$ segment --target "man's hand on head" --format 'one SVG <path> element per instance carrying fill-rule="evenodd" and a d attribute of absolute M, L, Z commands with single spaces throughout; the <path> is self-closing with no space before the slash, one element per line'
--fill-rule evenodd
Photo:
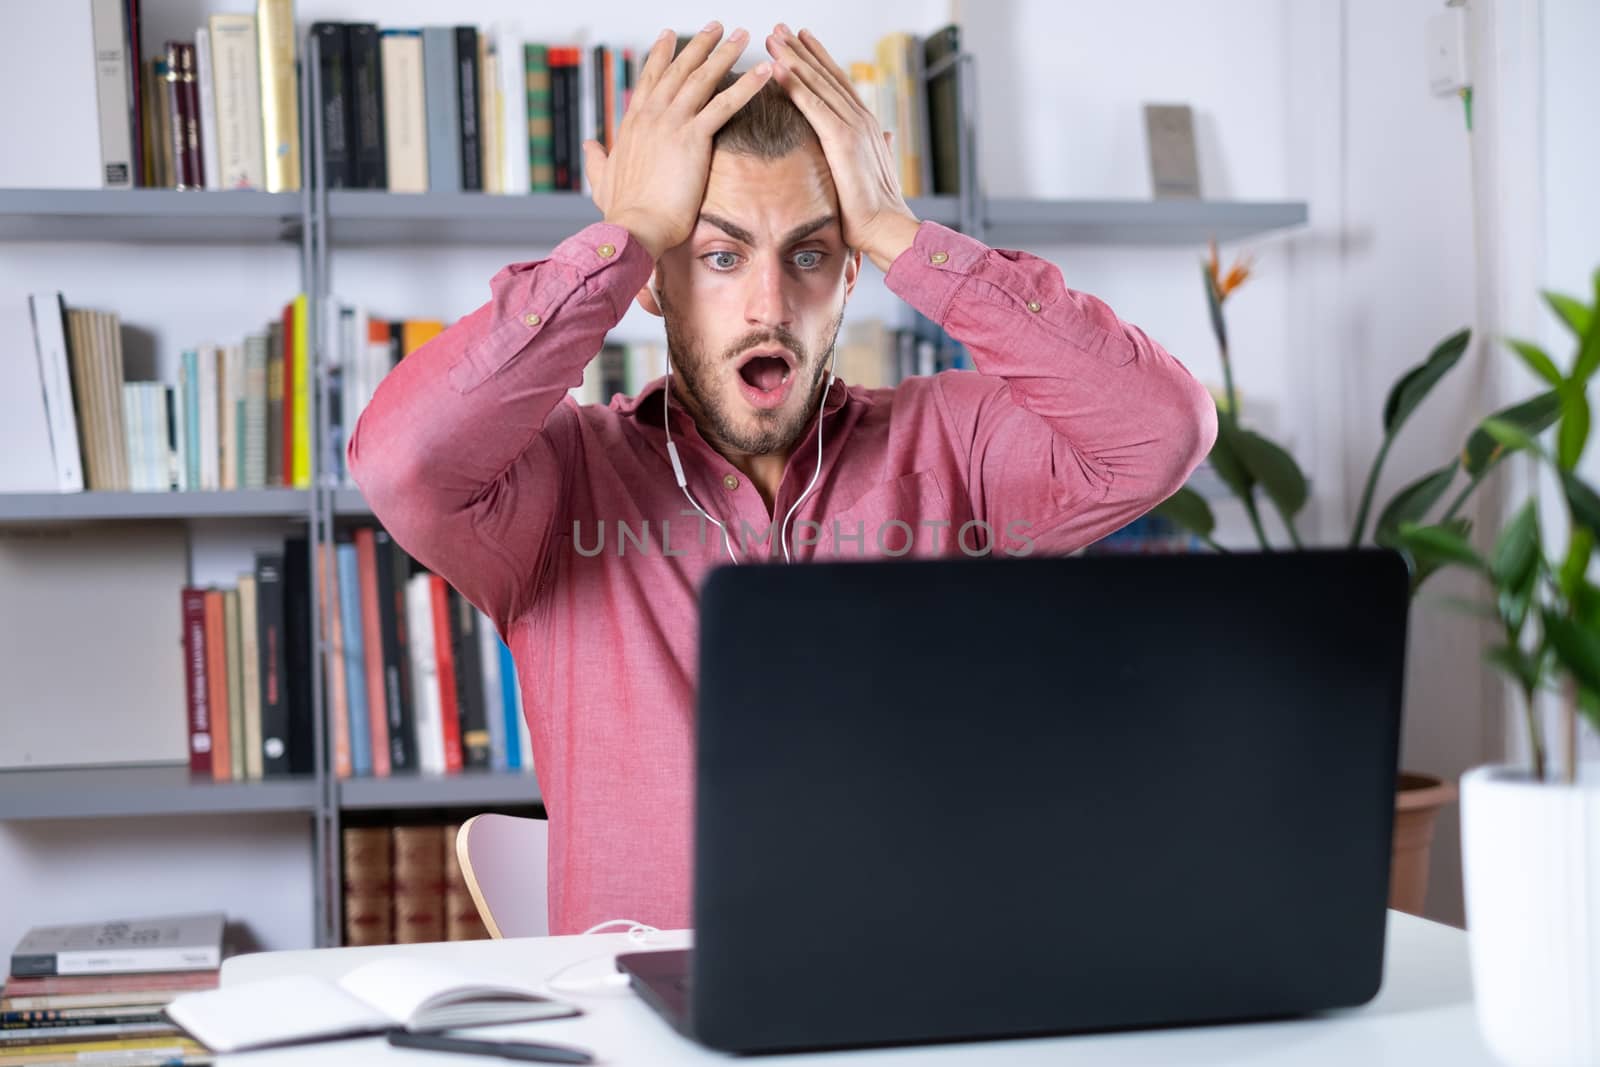
<path fill-rule="evenodd" d="M 742 54 L 749 35 L 741 28 L 722 41 L 722 26 L 714 21 L 694 37 L 674 59 L 675 33 L 664 29 L 650 49 L 610 154 L 594 139 L 583 142 L 584 162 L 594 201 L 605 221 L 624 226 L 657 259 L 667 250 L 687 240 L 696 225 L 709 174 L 713 134 L 755 95 L 771 74 L 771 64 L 763 63 L 742 75 L 734 84 L 718 94 L 715 87 Z"/>
<path fill-rule="evenodd" d="M 774 60 L 774 76 L 817 133 L 834 182 L 840 205 L 842 236 L 847 246 L 860 250 L 884 272 L 913 241 L 919 224 L 901 192 L 896 159 L 888 138 L 869 109 L 858 99 L 847 75 L 808 29 L 797 35 L 781 22 L 767 38 L 766 48 Z"/>

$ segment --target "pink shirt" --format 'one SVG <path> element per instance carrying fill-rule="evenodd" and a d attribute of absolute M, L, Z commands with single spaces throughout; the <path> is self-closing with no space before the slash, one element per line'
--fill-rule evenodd
<path fill-rule="evenodd" d="M 490 300 L 401 362 L 382 383 L 349 439 L 348 465 L 377 517 L 412 556 L 444 577 L 494 620 L 518 667 L 541 792 L 550 817 L 550 925 L 560 935 L 620 917 L 669 928 L 689 927 L 697 587 L 710 568 L 729 562 L 720 533 L 693 512 L 676 484 L 662 435 L 662 379 L 606 406 L 580 406 L 567 395 L 652 271 L 650 255 L 621 227 L 597 222 L 556 247 L 547 260 L 512 264 L 492 278 Z M 893 261 L 888 287 L 967 346 L 978 371 L 952 371 L 876 390 L 835 382 L 825 402 L 821 476 L 791 523 L 791 550 L 798 560 L 916 555 L 1066 553 L 1133 521 L 1183 484 L 1210 449 L 1216 430 L 1212 398 L 1172 356 L 1094 297 L 1067 289 L 1056 266 L 1028 254 L 994 249 L 936 223 L 922 222 L 913 246 Z M 740 559 L 783 559 L 775 528 L 811 479 L 816 463 L 815 419 L 785 468 L 772 517 L 757 489 L 699 436 L 689 415 L 672 401 L 672 433 L 695 499 L 750 548 Z"/>

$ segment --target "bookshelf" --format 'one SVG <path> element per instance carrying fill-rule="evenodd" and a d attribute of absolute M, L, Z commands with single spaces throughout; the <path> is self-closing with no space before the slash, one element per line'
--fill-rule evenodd
<path fill-rule="evenodd" d="M 328 354 L 322 350 L 321 299 L 329 294 L 330 259 L 335 249 L 448 244 L 550 247 L 600 217 L 587 195 L 569 192 L 495 196 L 479 193 L 409 194 L 325 188 L 325 157 L 317 122 L 302 122 L 302 192 L 0 189 L 0 241 L 93 241 L 230 245 L 293 244 L 300 253 L 302 289 L 311 295 L 312 339 L 318 413 L 311 461 L 319 464 L 328 430 Z M 191 778 L 184 765 L 11 770 L 0 772 L 0 821 L 282 812 L 306 814 L 313 827 L 315 944 L 336 945 L 341 941 L 339 831 L 342 814 L 392 810 L 525 808 L 542 802 L 536 777 L 530 773 L 475 771 L 452 775 L 338 779 L 332 774 L 326 723 L 320 614 L 314 611 L 312 699 L 317 771 L 311 776 L 223 783 Z M 1192 247 L 1212 238 L 1228 242 L 1304 224 L 1307 205 L 1296 202 L 1130 201 L 981 198 L 976 170 L 972 56 L 961 56 L 958 81 L 962 195 L 913 199 L 915 213 L 1005 248 L 1071 243 Z M 0 494 L 0 526 L 151 519 L 305 521 L 313 544 L 331 543 L 338 520 L 370 519 L 371 511 L 358 488 L 330 485 L 327 475 L 314 470 L 313 488 L 170 493 Z M 319 65 L 315 41 L 302 31 L 301 115 L 320 114 Z M 311 570 L 313 604 L 319 595 L 317 567 Z"/>

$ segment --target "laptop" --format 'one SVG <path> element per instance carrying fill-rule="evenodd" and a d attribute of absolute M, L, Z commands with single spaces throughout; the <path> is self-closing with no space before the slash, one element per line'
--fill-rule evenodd
<path fill-rule="evenodd" d="M 714 570 L 703 584 L 700 625 L 692 950 L 627 953 L 616 960 L 640 996 L 685 1036 L 716 1050 L 753 1054 L 1278 1018 L 1365 1003 L 1381 986 L 1409 590 L 1409 571 L 1400 555 L 1380 548 L 1259 554 L 1126 555 L 738 566 Z"/>

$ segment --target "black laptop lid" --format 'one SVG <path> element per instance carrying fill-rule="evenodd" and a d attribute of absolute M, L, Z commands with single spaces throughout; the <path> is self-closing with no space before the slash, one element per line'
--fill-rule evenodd
<path fill-rule="evenodd" d="M 1381 971 L 1408 602 L 1408 571 L 1398 554 L 1376 551 L 915 561 L 720 568 L 703 586 L 700 650 L 692 1031 L 713 1048 L 758 1051 L 1023 1034 L 1275 1016 L 1364 1002 L 1377 992 Z"/>

